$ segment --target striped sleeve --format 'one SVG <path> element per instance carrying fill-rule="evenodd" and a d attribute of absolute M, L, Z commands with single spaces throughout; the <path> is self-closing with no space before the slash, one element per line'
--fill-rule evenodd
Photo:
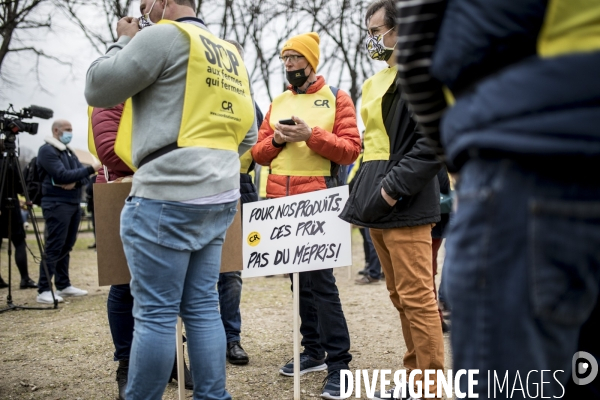
<path fill-rule="evenodd" d="M 447 106 L 441 83 L 430 75 L 430 70 L 434 48 L 448 0 L 400 0 L 396 2 L 397 10 L 398 42 L 397 40 L 398 83 L 401 87 L 405 99 L 423 133 L 432 140 L 437 153 L 442 154 L 439 127 L 441 118 Z"/>

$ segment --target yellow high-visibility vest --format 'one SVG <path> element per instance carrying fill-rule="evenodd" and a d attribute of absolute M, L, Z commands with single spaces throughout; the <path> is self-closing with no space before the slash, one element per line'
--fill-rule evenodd
<path fill-rule="evenodd" d="M 276 97 L 271 105 L 270 124 L 273 129 L 279 120 L 288 119 L 294 115 L 304 120 L 309 127 L 319 127 L 331 133 L 335 124 L 336 104 L 336 98 L 328 84 L 319 90 L 315 93 L 295 95 L 289 90 Z M 276 175 L 295 176 L 331 176 L 331 161 L 315 152 L 307 146 L 306 142 L 297 142 L 287 144 L 279 154 L 271 163 L 271 173 Z"/>
<path fill-rule="evenodd" d="M 251 149 L 250 149 L 240 157 L 240 173 L 244 173 L 246 174 L 250 173 L 249 169 L 252 164 L 253 160 L 251 152 Z"/>
<path fill-rule="evenodd" d="M 552 57 L 569 54 L 596 51 L 600 50 L 600 1 L 596 0 L 549 0 L 543 26 L 538 39 L 538 54 L 543 57 Z"/>
<path fill-rule="evenodd" d="M 93 107 L 89 106 L 88 107 L 88 148 L 91 154 L 93 154 L 97 159 L 98 157 L 93 134 L 92 123 L 92 117 Z"/>
<path fill-rule="evenodd" d="M 397 73 L 397 69 L 395 66 L 384 69 L 367 80 L 363 85 L 362 93 L 361 116 L 365 125 L 364 140 L 364 149 L 363 162 L 378 160 L 389 160 L 390 154 L 390 141 L 385 126 L 382 114 L 382 103 L 383 97 L 395 80 Z"/>
<path fill-rule="evenodd" d="M 259 197 L 261 198 L 265 198 L 267 197 L 267 193 L 266 189 L 268 180 L 268 177 L 270 173 L 270 167 L 268 166 L 263 166 L 260 170 L 259 181 Z"/>
<path fill-rule="evenodd" d="M 128 145 L 124 142 L 124 138 L 131 138 L 131 131 L 133 123 L 132 108 L 132 103 L 131 99 L 127 99 L 125 103 L 119 124 L 115 145 L 115 149 L 117 146 L 117 141 L 121 140 L 119 144 L 123 147 Z M 88 106 L 88 149 L 95 157 L 99 158 L 95 144 L 92 125 L 92 119 L 93 107 Z M 135 172 L 136 168 L 133 165 L 131 158 L 131 152 L 125 152 L 122 154 L 130 156 L 124 159 L 123 158 L 124 163 Z M 122 132 L 121 136 L 118 132 Z"/>
<path fill-rule="evenodd" d="M 161 20 L 158 24 L 172 24 L 181 30 L 190 40 L 190 50 L 182 117 L 177 143 L 178 147 L 200 147 L 233 151 L 237 152 L 239 144 L 243 141 L 254 120 L 254 104 L 251 97 L 249 76 L 236 48 L 231 44 L 192 24 Z M 115 152 L 132 170 L 136 170 L 132 160 L 132 134 L 133 120 L 132 109 L 126 102 L 115 145 Z"/>
<path fill-rule="evenodd" d="M 363 158 L 364 154 L 360 153 L 348 175 L 347 182 L 349 183 L 353 180 L 357 173 L 363 161 Z"/>
<path fill-rule="evenodd" d="M 133 125 L 133 110 L 132 99 L 130 98 L 125 101 L 114 145 L 114 151 L 129 168 L 133 171 L 137 170 L 133 163 L 131 145 Z"/>

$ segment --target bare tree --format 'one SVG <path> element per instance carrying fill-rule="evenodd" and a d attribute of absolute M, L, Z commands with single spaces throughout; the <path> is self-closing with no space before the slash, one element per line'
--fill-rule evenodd
<path fill-rule="evenodd" d="M 196 7 L 197 13 L 215 34 L 222 38 L 235 39 L 245 48 L 246 55 L 245 60 L 255 92 L 264 93 L 271 100 L 284 89 L 272 86 L 277 82 L 284 82 L 284 69 L 278 59 L 280 50 L 286 40 L 293 35 L 316 30 L 321 36 L 321 61 L 319 69 L 326 75 L 328 81 L 347 91 L 356 105 L 361 96 L 361 88 L 363 81 L 374 73 L 374 66 L 364 50 L 363 41 L 366 34 L 363 19 L 369 0 L 306 0 L 302 2 L 283 0 L 231 0 L 209 1 L 197 0 Z M 102 54 L 106 46 L 116 40 L 114 27 L 119 18 L 129 14 L 133 0 L 53 0 L 68 17 L 79 26 L 97 51 Z M 104 21 L 102 25 L 91 26 L 84 22 L 84 16 L 101 15 Z"/>
<path fill-rule="evenodd" d="M 263 87 L 270 100 L 280 92 L 281 88 L 272 88 L 273 78 L 279 71 L 282 82 L 284 70 L 278 60 L 279 52 L 284 42 L 291 36 L 311 31 L 317 31 L 321 36 L 321 61 L 319 69 L 327 76 L 327 80 L 348 91 L 355 105 L 360 98 L 362 82 L 374 73 L 374 65 L 364 49 L 364 38 L 367 34 L 363 19 L 369 0 L 312 0 L 304 2 L 280 0 L 224 0 L 216 3 L 204 2 L 198 4 L 198 12 L 209 26 L 222 37 L 234 38 L 244 46 L 249 54 L 246 59 L 254 86 Z"/>
<path fill-rule="evenodd" d="M 322 68 L 326 69 L 331 80 L 337 77 L 339 86 L 347 87 L 349 81 L 349 87 L 348 91 L 355 105 L 362 95 L 361 88 L 364 81 L 374 73 L 374 64 L 369 58 L 364 48 L 364 39 L 367 33 L 364 23 L 364 16 L 369 2 L 362 0 L 314 0 L 308 3 L 302 3 L 300 10 L 305 13 L 313 22 L 316 31 L 326 37 L 321 47 L 324 51 L 322 57 Z"/>
<path fill-rule="evenodd" d="M 35 13 L 45 5 L 51 6 L 51 0 L 5 0 L 0 2 L 0 34 L 2 38 L 2 42 L 0 45 L 0 79 L 4 81 L 10 80 L 6 74 L 6 68 L 2 68 L 10 53 L 30 53 L 35 55 L 36 61 L 34 64 L 34 70 L 39 74 L 39 63 L 40 59 L 50 59 L 62 64 L 68 65 L 69 63 L 54 56 L 47 53 L 41 48 L 31 44 L 25 37 L 28 32 L 32 31 L 41 32 L 49 30 L 52 22 L 51 13 L 44 14 L 40 13 Z"/>
<path fill-rule="evenodd" d="M 134 0 L 56 0 L 56 4 L 74 24 L 80 27 L 83 33 L 89 41 L 92 46 L 98 53 L 103 54 L 107 46 L 117 40 L 115 27 L 118 20 L 130 14 L 132 4 Z M 91 15 L 99 15 L 103 18 L 103 23 L 91 26 L 88 22 Z M 88 17 L 84 22 L 84 15 Z"/>
<path fill-rule="evenodd" d="M 282 88 L 273 88 L 275 74 L 279 71 L 283 82 L 283 68 L 278 58 L 281 47 L 288 38 L 297 32 L 302 21 L 295 12 L 294 2 L 275 0 L 225 0 L 221 3 L 212 4 L 205 2 L 204 7 L 199 14 L 210 28 L 222 38 L 232 38 L 239 42 L 245 49 L 246 55 L 245 59 L 255 91 L 264 91 L 271 101 L 275 95 L 280 93 Z"/>

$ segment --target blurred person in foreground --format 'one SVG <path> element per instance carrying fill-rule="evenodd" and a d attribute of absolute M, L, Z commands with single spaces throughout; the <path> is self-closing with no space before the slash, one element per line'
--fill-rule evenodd
<path fill-rule="evenodd" d="M 233 219 L 239 197 L 239 156 L 249 150 L 256 140 L 255 116 L 247 71 L 235 47 L 211 34 L 202 20 L 195 17 L 195 2 L 191 0 L 141 0 L 140 5 L 141 21 L 131 17 L 122 18 L 117 25 L 118 42 L 108 47 L 106 55 L 95 61 L 88 70 L 85 94 L 89 104 L 95 107 L 112 107 L 132 97 L 132 131 L 114 146 L 116 154 L 136 170 L 132 190 L 121 215 L 121 235 L 132 279 L 130 285 L 134 301 L 135 332 L 131 351 L 126 399 L 161 399 L 174 362 L 175 326 L 178 314 L 185 323 L 194 389 L 194 399 L 230 400 L 225 387 L 226 338 L 218 310 L 217 284 L 225 232 Z M 138 22 L 146 28 L 139 32 Z"/>
<path fill-rule="evenodd" d="M 528 390 L 543 391 L 542 396 L 575 399 L 600 398 L 600 378 L 586 384 L 571 380 L 572 367 L 579 367 L 584 360 L 591 368 L 599 361 L 598 327 L 600 323 L 600 175 L 596 172 L 600 155 L 600 79 L 600 2 L 593 0 L 478 0 L 430 1 L 398 1 L 399 18 L 398 54 L 402 72 L 400 81 L 420 125 L 444 153 L 449 169 L 458 174 L 457 188 L 458 209 L 450 226 L 446 247 L 444 289 L 452 310 L 452 344 L 454 369 L 479 369 L 480 378 L 495 370 L 510 386 L 524 376 L 541 383 L 539 388 L 528 385 Z M 489 396 L 488 379 L 479 379 L 474 391 L 480 398 Z M 495 398 L 510 398 L 509 391 L 496 394 Z M 587 362 L 578 352 L 586 351 Z M 460 390 L 467 389 L 463 379 Z"/>
<path fill-rule="evenodd" d="M 348 94 L 326 84 L 324 76 L 316 75 L 320 54 L 318 33 L 312 32 L 291 37 L 283 46 L 280 55 L 290 84 L 284 92 L 275 98 L 260 128 L 258 142 L 251 151 L 256 163 L 270 167 L 267 184 L 267 197 L 274 198 L 326 189 L 340 185 L 338 172 L 341 165 L 351 164 L 359 155 L 361 147 L 354 106 Z M 330 268 L 300 273 L 299 280 L 302 345 L 304 349 L 300 356 L 300 374 L 328 369 L 328 374 L 320 397 L 328 399 L 340 399 L 340 370 L 347 369 L 352 357 L 350 353 L 350 338 L 333 272 Z M 293 376 L 294 366 L 292 361 L 282 367 L 279 372 L 285 376 Z M 278 121 L 292 118 L 294 125 L 284 125 Z"/>

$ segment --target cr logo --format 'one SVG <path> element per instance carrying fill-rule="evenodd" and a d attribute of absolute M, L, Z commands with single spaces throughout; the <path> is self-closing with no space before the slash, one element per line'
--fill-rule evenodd
<path fill-rule="evenodd" d="M 233 108 L 233 106 L 231 102 L 225 100 L 225 101 L 222 102 L 222 108 L 224 111 L 228 111 L 232 113 L 232 114 L 234 113 Z"/>
<path fill-rule="evenodd" d="M 253 246 L 251 247 L 257 246 L 260 242 L 261 238 L 259 233 L 255 231 L 253 232 L 252 232 L 248 235 L 247 240 L 248 245 Z"/>
<path fill-rule="evenodd" d="M 315 107 L 325 107 L 330 108 L 329 104 L 329 100 L 315 100 L 314 103 Z"/>
<path fill-rule="evenodd" d="M 580 385 L 586 385 L 590 383 L 595 379 L 598 374 L 598 362 L 592 354 L 583 351 L 579 351 L 574 354 L 572 360 L 572 377 L 575 384 Z M 587 375 L 586 377 L 581 377 Z"/>

